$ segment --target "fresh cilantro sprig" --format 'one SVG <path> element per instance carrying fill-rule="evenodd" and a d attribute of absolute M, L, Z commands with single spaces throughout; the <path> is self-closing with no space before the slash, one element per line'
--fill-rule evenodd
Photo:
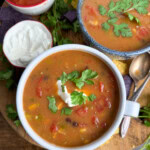
<path fill-rule="evenodd" d="M 140 109 L 140 114 L 139 118 L 143 119 L 145 125 L 149 127 L 150 127 L 150 105 L 146 106 Z"/>
<path fill-rule="evenodd" d="M 71 93 L 71 100 L 72 104 L 77 105 L 81 105 L 86 103 L 86 100 L 90 101 L 94 101 L 95 98 L 96 100 L 96 96 L 93 94 L 89 95 L 91 96 L 87 96 L 82 92 L 75 91 Z"/>
<path fill-rule="evenodd" d="M 109 19 L 108 18 L 107 22 L 102 23 L 102 29 L 108 31 L 112 25 L 114 27 L 114 31 L 113 29 L 115 35 L 118 36 L 122 35 L 124 37 L 131 37 L 132 35 L 131 29 L 129 28 L 127 24 L 123 23 L 119 25 L 117 24 L 116 23 L 118 19 L 117 16 L 121 14 L 122 15 L 124 15 L 128 17 L 130 21 L 135 21 L 139 24 L 140 24 L 140 20 L 136 17 L 129 13 L 131 10 L 135 10 L 140 14 L 147 14 L 148 12 L 147 8 L 148 8 L 150 1 L 148 0 L 120 0 L 116 2 L 114 2 L 113 0 L 109 3 L 108 7 L 109 9 L 107 10 L 104 6 L 100 5 L 98 6 L 99 12 L 102 16 L 107 15 Z"/>
<path fill-rule="evenodd" d="M 58 109 L 57 110 L 56 101 L 54 97 L 50 97 L 48 96 L 47 98 L 49 102 L 49 106 L 48 106 L 51 111 L 51 112 L 56 113 Z"/>
<path fill-rule="evenodd" d="M 83 71 L 81 77 L 77 79 L 72 80 L 80 90 L 84 85 L 85 83 L 89 85 L 93 85 L 95 83 L 91 80 L 89 79 L 93 79 L 97 77 L 98 75 L 99 74 L 95 71 L 89 70 L 91 69 L 87 69 Z"/>
<path fill-rule="evenodd" d="M 73 0 L 67 0 L 67 2 L 66 2 L 63 0 L 55 0 L 55 1 L 52 7 L 49 12 L 45 13 L 40 17 L 40 21 L 46 25 L 48 27 L 52 28 L 53 42 L 54 46 L 59 45 L 72 43 L 73 42 L 69 39 L 63 36 L 62 30 L 70 30 L 76 33 L 77 32 L 80 30 L 79 24 L 77 20 L 72 23 L 71 23 L 65 19 L 62 19 L 62 16 L 68 11 L 73 9 L 74 8 L 70 5 L 72 1 Z"/>
<path fill-rule="evenodd" d="M 13 86 L 15 82 L 13 79 L 14 73 L 14 69 L 11 65 L 7 60 L 3 53 L 2 49 L 2 45 L 0 43 L 0 63 L 3 64 L 3 68 L 4 68 L 6 69 L 1 69 L 0 72 L 0 80 L 5 80 L 6 82 L 6 86 L 9 90 L 12 86 L 13 88 Z"/>
<path fill-rule="evenodd" d="M 21 124 L 20 120 L 18 119 L 18 115 L 13 104 L 10 104 L 6 106 L 6 111 L 8 118 L 12 120 L 17 127 L 19 127 Z"/>
<path fill-rule="evenodd" d="M 66 115 L 71 115 L 72 111 L 73 110 L 67 107 L 63 107 L 65 108 L 62 108 L 61 113 L 61 115 L 65 114 Z"/>
<path fill-rule="evenodd" d="M 78 88 L 81 89 L 84 85 L 85 83 L 89 85 L 93 85 L 95 83 L 91 80 L 89 79 L 93 79 L 97 77 L 98 75 L 98 73 L 89 69 L 87 69 L 83 71 L 80 78 L 79 77 L 80 73 L 78 71 L 74 71 L 68 74 L 67 75 L 64 71 L 59 79 L 58 77 L 58 80 L 61 80 L 62 85 L 63 85 L 69 80 L 75 83 Z"/>

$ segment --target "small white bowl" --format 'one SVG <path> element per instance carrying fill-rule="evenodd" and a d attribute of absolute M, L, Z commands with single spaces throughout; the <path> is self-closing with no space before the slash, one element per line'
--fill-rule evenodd
<path fill-rule="evenodd" d="M 13 52 L 8 51 L 11 49 L 9 45 L 8 44 L 9 41 L 12 45 L 12 40 L 10 40 L 14 34 L 17 35 L 16 32 L 19 28 L 19 30 L 21 29 L 20 33 L 24 31 L 24 26 L 27 27 L 30 25 L 30 27 L 34 27 L 34 28 L 38 26 L 38 27 L 44 31 L 46 36 L 47 36 L 47 39 L 49 39 L 50 44 L 45 50 L 45 51 L 53 46 L 53 38 L 51 33 L 47 27 L 45 25 L 38 21 L 30 20 L 24 20 L 26 21 L 22 21 L 16 24 L 9 29 L 6 33 L 4 37 L 3 44 L 3 52 L 6 57 L 11 64 L 16 67 L 23 68 L 25 68 L 28 64 L 31 61 L 29 61 L 25 63 L 22 62 L 17 60 L 17 59 L 15 60 L 11 58 L 11 54 L 16 52 L 17 51 Z M 39 55 L 38 52 L 36 56 L 34 54 L 31 59 L 31 60 L 38 56 Z M 40 38 L 43 39 L 43 38 L 44 37 Z M 42 53 L 41 51 L 40 54 Z M 19 43 L 18 44 L 19 46 Z"/>
<path fill-rule="evenodd" d="M 9 0 L 6 0 L 6 1 L 8 4 L 9 5 L 16 10 L 24 14 L 31 15 L 39 15 L 45 12 L 51 7 L 54 2 L 54 0 L 44 0 L 40 3 L 35 5 L 28 6 L 24 6 L 18 5 L 14 3 Z"/>
<path fill-rule="evenodd" d="M 125 85 L 122 76 L 117 68 L 113 62 L 107 56 L 93 48 L 90 47 L 77 44 L 68 44 L 66 45 L 58 46 L 50 49 L 42 54 L 30 63 L 23 73 L 18 85 L 16 99 L 17 110 L 19 115 L 20 120 L 27 133 L 28 133 L 31 138 L 44 148 L 50 150 L 92 150 L 96 148 L 106 142 L 115 132 L 119 126 L 124 115 L 128 115 L 130 116 L 137 117 L 139 112 L 140 107 L 138 103 L 129 101 L 126 101 L 126 94 Z M 116 117 L 111 126 L 104 134 L 104 135 L 100 137 L 96 140 L 88 144 L 82 146 L 74 147 L 64 147 L 58 146 L 48 142 L 42 138 L 32 129 L 27 120 L 25 116 L 25 113 L 23 107 L 23 94 L 25 85 L 28 78 L 32 71 L 42 60 L 51 55 L 58 52 L 65 51 L 70 51 L 70 50 L 86 52 L 95 56 L 101 60 L 111 69 L 114 74 L 116 78 L 119 89 L 120 97 L 120 99 L 118 111 Z"/>

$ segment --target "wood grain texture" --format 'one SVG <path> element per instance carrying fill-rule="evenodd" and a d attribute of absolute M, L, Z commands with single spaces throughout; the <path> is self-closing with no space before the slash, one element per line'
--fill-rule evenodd
<path fill-rule="evenodd" d="M 37 147 L 34 146 L 28 143 L 29 142 L 36 145 L 36 144 L 26 133 L 22 127 L 17 128 L 9 118 L 7 118 L 6 109 L 6 105 L 9 104 L 15 104 L 15 90 L 13 91 L 8 91 L 5 86 L 5 82 L 0 81 L 0 110 L 7 123 L 3 120 L 2 116 L 0 114 L 0 150 L 42 150 L 41 148 Z M 117 134 L 113 136 L 110 140 L 96 150 L 131 150 L 135 147 L 143 143 L 150 133 L 150 128 L 146 127 L 143 125 L 141 123 L 138 119 L 132 119 L 130 127 L 126 137 L 123 139 Z M 140 103 L 143 105 L 150 103 L 150 81 L 145 88 L 144 91 L 139 99 Z M 72 34 L 72 32 L 64 32 L 64 35 L 72 40 L 76 43 L 84 44 L 82 35 L 78 34 Z M 14 131 L 6 124 L 8 123 L 14 130 Z M 20 135 L 21 137 L 17 136 Z M 24 139 L 20 138 L 23 137 Z M 24 141 L 27 140 L 28 142 Z"/>

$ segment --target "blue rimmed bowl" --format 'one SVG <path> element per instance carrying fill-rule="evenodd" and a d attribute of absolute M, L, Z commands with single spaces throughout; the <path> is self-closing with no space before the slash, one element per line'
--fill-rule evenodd
<path fill-rule="evenodd" d="M 88 44 L 102 52 L 109 56 L 110 58 L 115 59 L 125 60 L 128 59 L 135 57 L 138 55 L 142 54 L 146 52 L 149 52 L 150 50 L 150 45 L 141 49 L 139 49 L 135 51 L 126 52 L 126 51 L 123 52 L 107 48 L 95 41 L 92 37 L 88 32 L 85 26 L 84 25 L 82 18 L 82 12 L 81 14 L 82 8 L 82 7 L 84 0 L 79 0 L 78 2 L 78 6 L 77 10 L 78 18 L 81 29 L 82 32 L 84 37 Z M 130 41 L 133 42 L 135 41 Z"/>

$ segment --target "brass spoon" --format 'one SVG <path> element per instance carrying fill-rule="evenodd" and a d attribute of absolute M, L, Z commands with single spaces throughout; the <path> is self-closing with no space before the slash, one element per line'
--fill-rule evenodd
<path fill-rule="evenodd" d="M 129 69 L 129 73 L 134 82 L 134 91 L 133 95 L 129 100 L 133 101 L 137 101 L 137 100 L 145 86 L 148 81 L 150 77 L 150 54 L 146 53 L 141 55 L 140 55 L 135 58 L 132 62 Z M 124 138 L 126 134 L 129 127 L 131 118 L 127 116 L 126 115 L 123 119 L 120 129 L 120 133 L 122 138 Z M 141 86 L 137 89 L 137 85 L 138 81 L 139 81 L 145 78 L 146 76 L 147 74 L 147 77 Z"/>

